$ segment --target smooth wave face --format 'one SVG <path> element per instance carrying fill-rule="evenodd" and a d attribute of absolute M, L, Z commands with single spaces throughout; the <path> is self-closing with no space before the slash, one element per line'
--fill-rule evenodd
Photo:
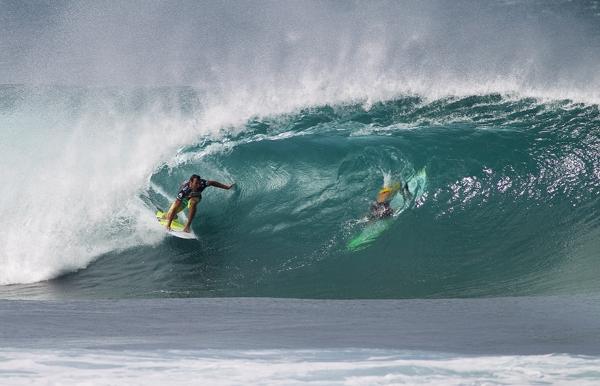
<path fill-rule="evenodd" d="M 43 285 L 7 287 L 8 293 L 67 293 L 88 296 L 255 296 L 349 298 L 456 297 L 497 296 L 597 291 L 599 236 L 600 146 L 598 105 L 577 104 L 567 101 L 547 103 L 492 94 L 462 98 L 453 97 L 429 101 L 412 95 L 368 106 L 346 104 L 309 108 L 290 114 L 251 119 L 244 127 L 234 127 L 223 134 L 202 136 L 196 144 L 182 147 L 175 157 L 156 168 L 146 184 L 126 173 L 112 183 L 108 175 L 104 192 L 128 195 L 145 185 L 132 211 L 128 200 L 117 216 L 95 222 L 77 239 L 79 249 L 93 245 L 86 239 L 90 233 L 102 238 L 99 244 L 115 250 L 104 254 L 85 269 Z M 355 252 L 348 251 L 345 244 L 362 229 L 368 209 L 383 181 L 408 180 L 420 169 L 427 169 L 427 191 L 393 222 L 392 227 L 368 248 Z M 193 228 L 201 240 L 192 242 L 163 237 L 151 218 L 155 207 L 167 207 L 181 181 L 193 173 L 224 182 L 237 182 L 237 189 L 229 192 L 211 188 L 204 193 Z M 93 249 L 84 260 L 76 253 L 70 255 L 84 266 L 95 256 Z M 57 248 L 71 241 L 54 237 Z M 46 248 L 39 259 L 56 255 Z M 83 204 L 95 208 L 100 197 Z M 67 269 L 58 254 L 55 261 Z"/>
<path fill-rule="evenodd" d="M 241 136 L 231 139 L 232 144 L 215 152 L 205 151 L 211 144 L 182 150 L 178 165 L 157 171 L 151 181 L 167 193 L 194 171 L 218 180 L 236 181 L 240 188 L 233 194 L 216 191 L 206 192 L 196 230 L 202 237 L 200 248 L 178 263 L 190 282 L 203 282 L 200 292 L 239 295 L 310 297 L 439 297 L 531 294 L 572 290 L 596 290 L 599 221 L 600 163 L 597 107 L 570 105 L 546 105 L 526 100 L 510 101 L 494 95 L 423 103 L 419 98 L 406 98 L 376 105 L 367 110 L 359 106 L 322 107 L 274 121 L 253 121 Z M 347 240 L 360 231 L 365 213 L 385 179 L 406 180 L 424 166 L 428 171 L 427 192 L 396 220 L 390 230 L 368 249 L 350 254 L 345 248 Z M 207 269 L 198 280 L 184 268 L 191 263 L 191 267 Z M 151 194 L 151 201 L 167 204 Z"/>

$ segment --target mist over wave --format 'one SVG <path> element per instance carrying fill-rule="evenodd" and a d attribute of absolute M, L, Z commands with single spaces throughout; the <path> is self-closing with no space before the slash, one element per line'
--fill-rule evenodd
<path fill-rule="evenodd" d="M 597 273 L 598 227 L 598 115 L 600 60 L 599 16 L 596 2 L 456 3 L 451 7 L 441 2 L 407 3 L 261 3 L 235 4 L 146 2 L 142 3 L 62 2 L 30 7 L 19 2 L 0 2 L 1 47 L 10 55 L 0 62 L 1 192 L 0 284 L 37 282 L 89 267 L 64 279 L 81 290 L 110 296 L 110 283 L 120 295 L 246 295 L 350 297 L 474 296 L 598 289 L 591 278 Z M 381 242 L 355 257 L 342 251 L 386 175 L 405 180 L 425 165 L 430 179 L 426 197 L 398 220 Z M 199 170 L 209 178 L 237 181 L 241 189 L 232 195 L 208 191 L 194 229 L 206 237 L 194 248 L 165 239 L 148 214 L 155 206 L 166 206 L 180 180 Z"/>
<path fill-rule="evenodd" d="M 327 102 L 325 98 L 338 100 L 356 97 L 385 98 L 406 92 L 437 97 L 452 94 L 468 95 L 495 92 L 519 92 L 559 98 L 581 99 L 597 102 L 600 67 L 600 28 L 597 2 L 541 1 L 487 3 L 460 1 L 450 5 L 442 1 L 410 2 L 300 2 L 292 4 L 267 1 L 235 4 L 190 1 L 166 2 L 131 1 L 117 6 L 112 2 L 53 2 L 31 7 L 16 1 L 3 1 L 2 6 L 3 46 L 8 54 L 0 64 L 0 83 L 103 85 L 191 85 L 211 91 L 208 97 L 218 105 L 225 103 L 276 108 L 291 96 L 302 99 L 296 105 L 306 103 L 318 104 Z"/>

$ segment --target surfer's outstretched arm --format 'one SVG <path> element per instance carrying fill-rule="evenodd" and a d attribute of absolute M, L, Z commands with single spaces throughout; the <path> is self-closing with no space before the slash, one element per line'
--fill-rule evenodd
<path fill-rule="evenodd" d="M 212 186 L 227 190 L 231 189 L 235 184 L 235 183 L 230 185 L 226 185 L 216 181 L 213 181 L 209 180 L 208 183 L 209 186 Z"/>

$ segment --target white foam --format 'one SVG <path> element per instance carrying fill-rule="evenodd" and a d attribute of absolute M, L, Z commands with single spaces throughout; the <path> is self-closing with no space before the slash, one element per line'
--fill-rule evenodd
<path fill-rule="evenodd" d="M 195 131 L 189 129 L 185 120 L 151 111 L 134 118 L 127 118 L 106 106 L 105 111 L 89 110 L 68 120 L 51 121 L 10 138 L 11 150 L 2 154 L 2 160 L 8 160 L 11 166 L 0 174 L 3 183 L 0 188 L 1 206 L 0 226 L 4 231 L 0 233 L 0 284 L 26 283 L 49 279 L 66 272 L 85 267 L 92 259 L 103 253 L 140 244 L 158 242 L 161 234 L 153 225 L 151 215 L 138 198 L 154 168 L 170 155 L 177 146 L 190 140 Z M 30 144 L 40 142 L 39 146 L 33 149 Z M 176 124 L 178 130 L 166 130 Z M 115 102 L 101 99 L 96 102 Z"/>
<path fill-rule="evenodd" d="M 246 351 L 231 350 L 219 351 L 174 351 L 162 350 L 140 351 L 64 350 L 4 350 L 0 351 L 0 376 L 4 385 L 81 385 L 85 384 L 104 385 L 124 384 L 133 385 L 182 385 L 197 383 L 212 385 L 231 385 L 250 384 L 273 385 L 387 385 L 395 384 L 428 385 L 500 384 L 527 385 L 533 384 L 596 385 L 600 378 L 600 359 L 596 357 L 561 355 L 462 356 L 379 350 L 268 350 Z"/>

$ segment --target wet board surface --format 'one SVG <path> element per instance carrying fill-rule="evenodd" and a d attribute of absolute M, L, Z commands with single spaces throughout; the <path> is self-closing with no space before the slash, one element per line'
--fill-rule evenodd
<path fill-rule="evenodd" d="M 184 232 L 183 230 L 185 226 L 178 221 L 177 219 L 173 219 L 171 226 L 171 231 L 167 231 L 167 233 L 173 236 L 184 239 L 197 239 L 196 235 L 192 231 L 188 232 Z M 156 213 L 156 217 L 158 221 L 161 226 L 166 227 L 167 221 L 164 217 L 165 215 L 164 211 L 158 210 Z"/>

